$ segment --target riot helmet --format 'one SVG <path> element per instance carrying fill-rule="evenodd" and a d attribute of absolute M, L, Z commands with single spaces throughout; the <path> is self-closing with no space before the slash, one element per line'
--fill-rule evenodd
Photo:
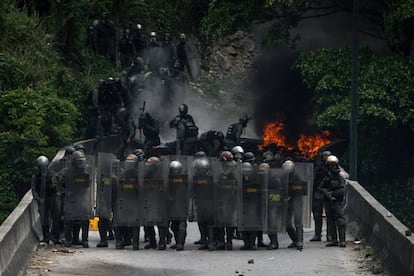
<path fill-rule="evenodd" d="M 233 155 L 235 160 L 242 161 L 243 159 L 244 151 L 242 147 L 240 146 L 234 146 L 231 151 Z"/>
<path fill-rule="evenodd" d="M 283 169 L 288 172 L 291 173 L 294 171 L 294 166 L 295 168 L 294 162 L 290 160 L 286 160 L 282 165 L 282 169 Z"/>
<path fill-rule="evenodd" d="M 137 160 L 138 162 L 138 157 L 134 154 L 129 154 L 126 158 L 124 164 L 125 162 L 125 170 L 128 171 L 134 170 L 136 168 Z"/>
<path fill-rule="evenodd" d="M 339 167 L 339 159 L 334 155 L 329 155 L 326 160 L 326 164 L 327 164 L 329 170 L 337 170 Z"/>
<path fill-rule="evenodd" d="M 171 174 L 181 174 L 183 167 L 182 163 L 176 160 L 172 161 L 171 161 L 169 165 L 169 170 Z"/>
<path fill-rule="evenodd" d="M 149 40 L 150 44 L 151 44 L 153 45 L 157 43 L 157 41 L 156 32 L 152 32 L 151 31 Z"/>
<path fill-rule="evenodd" d="M 183 33 L 181 33 L 180 36 L 180 41 L 183 43 L 185 43 L 186 39 L 186 35 Z"/>
<path fill-rule="evenodd" d="M 101 21 L 104 23 L 106 23 L 108 18 L 108 14 L 105 12 L 104 11 L 101 15 Z"/>
<path fill-rule="evenodd" d="M 85 168 L 86 164 L 86 159 L 85 154 L 81 151 L 74 151 L 71 156 L 71 163 L 73 167 L 78 169 Z"/>
<path fill-rule="evenodd" d="M 69 156 L 74 152 L 77 150 L 72 146 L 67 146 L 65 149 L 65 156 Z"/>
<path fill-rule="evenodd" d="M 179 113 L 182 115 L 186 115 L 188 112 L 188 106 L 185 104 L 181 104 L 179 107 Z"/>
<path fill-rule="evenodd" d="M 321 153 L 323 163 L 324 162 L 326 162 L 326 160 L 328 157 L 329 156 L 333 154 L 329 151 L 325 151 Z"/>
<path fill-rule="evenodd" d="M 129 38 L 130 34 L 130 32 L 129 28 L 125 28 L 124 31 L 124 37 Z"/>
<path fill-rule="evenodd" d="M 76 151 L 81 151 L 85 154 L 86 154 L 86 150 L 83 144 L 76 144 L 78 145 L 74 145 L 76 146 L 74 147 Z"/>
<path fill-rule="evenodd" d="M 258 170 L 261 172 L 265 172 L 269 170 L 270 169 L 270 165 L 267 163 L 261 163 L 260 165 L 259 163 Z"/>
<path fill-rule="evenodd" d="M 262 159 L 264 159 L 261 161 L 268 163 L 274 160 L 275 156 L 274 155 L 271 151 L 267 151 L 263 153 Z"/>
<path fill-rule="evenodd" d="M 222 161 L 233 161 L 234 159 L 234 158 L 233 154 L 229 151 L 222 151 L 219 156 L 219 160 Z"/>
<path fill-rule="evenodd" d="M 155 166 L 157 167 L 159 166 L 161 162 L 159 158 L 154 156 L 151 156 L 153 157 L 149 157 L 146 161 L 146 164 L 151 166 Z"/>
<path fill-rule="evenodd" d="M 244 156 L 244 160 L 245 162 L 254 163 L 256 160 L 256 158 L 254 154 L 252 153 L 254 152 L 246 152 Z"/>
<path fill-rule="evenodd" d="M 138 31 L 141 31 L 142 29 L 142 25 L 141 24 L 137 24 L 136 26 Z"/>
<path fill-rule="evenodd" d="M 198 174 L 206 174 L 209 172 L 210 168 L 210 163 L 208 159 L 206 158 L 199 158 L 195 160 L 194 161 L 194 165 L 195 173 Z"/>
<path fill-rule="evenodd" d="M 48 158 L 42 155 L 43 156 L 39 156 L 36 160 L 36 165 L 41 168 L 46 168 L 48 166 L 49 162 Z"/>
<path fill-rule="evenodd" d="M 241 116 L 240 114 L 239 121 L 242 125 L 244 127 L 246 127 L 249 120 L 249 116 L 246 114 L 242 114 Z"/>
<path fill-rule="evenodd" d="M 138 69 L 138 70 L 143 71 L 144 69 L 144 62 L 142 58 L 138 56 L 136 58 L 135 56 L 134 63 L 133 61 L 135 67 L 139 68 Z"/>
<path fill-rule="evenodd" d="M 112 77 L 108 77 L 107 80 L 108 85 L 109 84 L 113 84 L 114 82 L 114 78 Z"/>

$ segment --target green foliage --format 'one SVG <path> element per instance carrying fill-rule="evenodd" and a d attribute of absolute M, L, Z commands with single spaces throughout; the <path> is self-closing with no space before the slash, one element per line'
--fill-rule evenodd
<path fill-rule="evenodd" d="M 264 5 L 264 1 L 247 0 L 243 1 L 234 1 L 228 0 L 226 1 L 211 1 L 209 6 L 208 13 L 202 20 L 201 27 L 201 33 L 207 40 L 215 40 L 232 33 L 239 29 L 245 29 L 250 27 L 252 22 L 256 20 L 259 15 Z"/>
<path fill-rule="evenodd" d="M 18 202 L 15 192 L 12 190 L 10 185 L 0 185 L 0 223 L 4 221 L 12 210 L 14 209 Z M 2 183 L 7 180 L 7 175 L 0 175 L 0 180 Z"/>
<path fill-rule="evenodd" d="M 362 48 L 359 55 L 360 68 L 358 84 L 358 95 L 359 99 L 358 112 L 358 180 L 369 188 L 373 195 L 395 214 L 402 222 L 413 227 L 414 219 L 410 210 L 414 200 L 407 195 L 406 188 L 401 183 L 407 180 L 412 170 L 412 158 L 414 151 L 411 146 L 414 132 L 414 94 L 412 88 L 414 84 L 414 62 L 401 54 L 395 54 L 383 55 L 374 53 L 366 48 Z M 295 67 L 299 69 L 307 86 L 315 91 L 314 102 L 316 121 L 321 128 L 329 128 L 334 129 L 346 137 L 349 130 L 349 125 L 351 105 L 350 101 L 351 81 L 351 53 L 349 49 L 320 49 L 320 50 L 302 53 L 296 62 Z"/>

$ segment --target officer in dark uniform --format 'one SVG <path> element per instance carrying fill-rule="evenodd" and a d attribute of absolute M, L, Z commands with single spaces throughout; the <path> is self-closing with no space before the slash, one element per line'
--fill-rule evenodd
<path fill-rule="evenodd" d="M 123 107 L 119 109 L 117 118 L 116 119 L 116 123 L 118 127 L 118 133 L 120 134 L 122 142 L 122 145 L 119 151 L 118 156 L 122 159 L 124 158 L 125 154 L 129 154 L 128 153 L 132 147 L 135 148 L 135 144 L 134 144 L 136 128 L 135 124 L 129 113 L 128 109 Z"/>
<path fill-rule="evenodd" d="M 37 201 L 42 225 L 43 238 L 41 242 L 48 244 L 50 239 L 55 244 L 61 244 L 59 237 L 59 211 L 56 205 L 56 188 L 52 184 L 52 175 L 48 168 L 49 161 L 47 157 L 43 156 L 39 156 L 36 160 L 36 167 L 32 176 L 31 187 L 33 198 Z M 51 229 L 50 226 L 50 221 L 52 221 Z"/>
<path fill-rule="evenodd" d="M 121 68 L 124 69 L 128 68 L 132 63 L 133 59 L 135 55 L 135 47 L 133 39 L 130 35 L 130 31 L 127 27 L 123 32 L 123 35 L 119 41 L 119 52 L 120 56 Z"/>
<path fill-rule="evenodd" d="M 205 132 L 200 135 L 200 146 L 203 151 L 208 155 L 206 156 L 217 157 L 219 153 L 219 152 L 223 151 L 224 143 L 224 136 L 222 132 L 218 131 L 210 130 L 212 131 Z"/>
<path fill-rule="evenodd" d="M 71 156 L 71 166 L 63 169 L 54 175 L 52 180 L 54 185 L 56 185 L 57 189 L 57 196 L 64 199 L 65 195 L 65 190 L 67 185 L 67 181 L 72 181 L 70 176 L 77 175 L 84 175 L 88 174 L 86 167 L 86 159 L 84 153 L 80 151 L 74 151 Z M 80 223 L 82 230 L 82 244 L 84 248 L 88 248 L 88 236 L 89 220 L 74 221 L 65 219 L 64 223 L 65 241 L 65 246 L 69 247 L 73 244 L 73 227 L 75 223 Z"/>
<path fill-rule="evenodd" d="M 321 241 L 322 225 L 322 221 L 323 221 L 322 217 L 324 205 L 324 196 L 322 192 L 318 189 L 320 184 L 325 176 L 327 172 L 326 160 L 329 155 L 331 155 L 331 151 L 323 151 L 319 159 L 319 163 L 316 164 L 313 190 L 312 209 L 313 216 L 315 224 L 315 231 L 314 236 L 309 241 Z M 330 241 L 330 238 L 328 234 L 330 230 L 327 226 L 327 240 Z"/>
<path fill-rule="evenodd" d="M 137 24 L 136 27 L 135 31 L 133 35 L 134 44 L 136 53 L 136 56 L 143 57 L 144 51 L 147 46 L 147 37 L 144 32 L 141 24 Z"/>
<path fill-rule="evenodd" d="M 344 206 L 345 184 L 344 179 L 340 176 L 341 171 L 339 165 L 339 161 L 337 157 L 333 155 L 327 156 L 326 162 L 327 170 L 323 179 L 318 189 L 325 195 L 325 203 L 327 215 L 327 219 L 332 226 L 329 234 L 332 239 L 326 246 L 335 246 L 346 247 L 345 239 L 346 225 L 344 217 Z M 339 236 L 339 243 L 338 240 L 338 234 Z"/>
<path fill-rule="evenodd" d="M 176 251 L 180 251 L 184 250 L 184 246 L 187 232 L 186 233 L 187 223 L 186 219 L 180 219 L 178 220 L 172 220 L 171 223 L 171 229 L 173 232 L 176 243 L 176 245 L 171 247 L 171 249 L 175 247 Z M 183 167 L 181 163 L 181 162 L 175 160 L 170 162 L 169 167 L 169 173 L 171 178 L 182 181 L 183 177 L 182 172 Z M 177 200 L 181 200 L 179 199 L 174 199 Z"/>
<path fill-rule="evenodd" d="M 167 68 L 167 71 L 171 74 L 173 73 L 175 61 L 176 61 L 176 50 L 174 44 L 172 43 L 171 34 L 167 32 L 167 33 L 164 34 L 164 37 L 163 42 L 161 46 L 161 67 Z"/>
<path fill-rule="evenodd" d="M 93 25 L 88 27 L 87 39 L 86 43 L 88 48 L 89 47 L 91 49 L 94 54 L 96 54 L 96 50 L 95 33 L 95 27 Z"/>
<path fill-rule="evenodd" d="M 188 56 L 188 51 L 190 51 L 191 50 L 186 42 L 186 35 L 183 33 L 180 34 L 180 42 L 177 46 L 177 58 L 180 65 L 180 68 L 183 73 L 187 68 L 187 72 L 192 82 L 195 80 L 193 73 Z"/>
<path fill-rule="evenodd" d="M 289 198 L 288 199 L 287 226 L 287 232 L 292 241 L 288 248 L 296 248 L 301 251 L 303 248 L 303 224 L 302 220 L 303 206 L 303 197 L 305 194 L 307 184 L 305 180 L 300 177 L 295 170 L 295 165 L 293 161 L 287 159 L 282 165 L 283 169 L 289 172 L 288 193 Z"/>
<path fill-rule="evenodd" d="M 192 155 L 197 152 L 198 142 L 198 128 L 195 124 L 192 116 L 188 114 L 188 107 L 185 103 L 179 106 L 179 114 L 175 118 L 171 120 L 169 124 L 170 128 L 175 128 L 177 132 L 177 140 L 176 140 L 178 151 L 177 149 L 176 155 L 181 153 L 184 155 Z"/>
<path fill-rule="evenodd" d="M 239 117 L 239 121 L 240 122 L 231 124 L 228 128 L 225 137 L 225 143 L 228 149 L 232 149 L 235 145 L 240 145 L 240 137 L 243 131 L 243 130 L 247 125 L 249 118 L 246 114 L 244 114 Z"/>
<path fill-rule="evenodd" d="M 104 12 L 101 16 L 101 21 L 97 24 L 95 34 L 95 39 L 97 46 L 97 52 L 102 55 L 109 59 L 115 65 L 116 57 L 115 49 L 116 41 L 116 29 L 114 23 L 108 19 L 108 15 Z"/>
<path fill-rule="evenodd" d="M 151 32 L 149 39 L 149 44 L 146 48 L 144 52 L 144 60 L 146 65 L 147 63 L 149 71 L 158 76 L 160 72 L 161 64 L 161 51 L 160 46 L 157 41 L 157 35 L 155 32 Z"/>
<path fill-rule="evenodd" d="M 152 117 L 148 112 L 144 112 L 140 117 L 139 120 L 139 124 L 138 128 L 142 130 L 145 138 L 144 143 L 144 151 L 148 157 L 154 154 L 154 149 L 158 148 L 160 145 L 160 140 L 159 133 L 160 129 L 159 125 L 159 121 Z"/>

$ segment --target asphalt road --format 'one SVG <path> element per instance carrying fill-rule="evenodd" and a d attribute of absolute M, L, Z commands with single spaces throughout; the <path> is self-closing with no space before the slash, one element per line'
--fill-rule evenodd
<path fill-rule="evenodd" d="M 276 250 L 259 249 L 254 251 L 242 251 L 238 249 L 243 243 L 239 240 L 234 240 L 234 251 L 201 251 L 192 243 L 199 239 L 197 223 L 189 223 L 185 250 L 180 252 L 169 249 L 165 251 L 140 249 L 139 251 L 133 251 L 131 246 L 121 250 L 114 249 L 114 241 L 110 241 L 109 248 L 95 248 L 99 238 L 97 232 L 90 232 L 89 241 L 90 248 L 86 249 L 78 247 L 74 247 L 67 249 L 62 246 L 55 246 L 39 247 L 32 259 L 26 275 L 138 275 L 142 276 L 175 275 L 232 275 L 237 276 L 246 275 L 336 275 L 372 275 L 366 262 L 367 254 L 363 252 L 359 245 L 354 244 L 351 236 L 347 237 L 347 248 L 331 247 L 325 247 L 324 242 L 308 242 L 313 234 L 313 229 L 305 229 L 305 237 L 304 250 L 301 252 L 295 249 L 286 249 L 290 241 L 287 235 L 279 235 L 280 248 Z M 265 243 L 269 240 L 265 234 Z M 141 243 L 141 248 L 145 245 Z"/>

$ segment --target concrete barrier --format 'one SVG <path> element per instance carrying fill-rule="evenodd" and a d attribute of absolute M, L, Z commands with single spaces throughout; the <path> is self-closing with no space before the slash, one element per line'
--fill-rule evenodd
<path fill-rule="evenodd" d="M 40 216 L 39 215 L 37 204 L 33 199 L 31 189 L 25 195 L 18 205 L 8 217 L 0 226 L 0 275 L 4 276 L 13 275 L 22 275 L 24 274 L 34 251 L 37 247 L 42 236 Z"/>
<path fill-rule="evenodd" d="M 353 181 L 347 180 L 346 206 L 345 211 L 347 218 L 349 224 L 357 225 L 361 234 L 373 248 L 378 258 L 390 275 L 405 276 L 414 275 L 414 236 L 406 236 L 407 227 L 396 218 L 367 191 L 357 182 Z"/>

